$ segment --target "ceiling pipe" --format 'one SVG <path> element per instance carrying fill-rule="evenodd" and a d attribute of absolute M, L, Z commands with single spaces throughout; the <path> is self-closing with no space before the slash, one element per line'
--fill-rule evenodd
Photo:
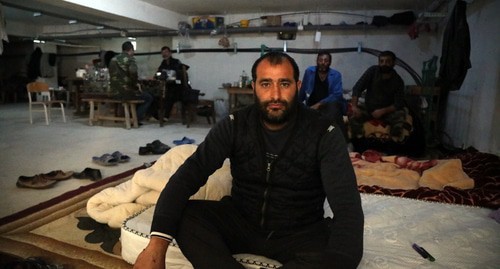
<path fill-rule="evenodd" d="M 297 33 L 298 27 L 280 26 L 276 27 L 264 26 L 262 27 L 241 27 L 227 28 L 223 31 L 221 30 L 216 34 L 234 34 L 257 33 L 275 33 L 282 32 Z M 362 25 L 310 25 L 303 26 L 303 31 L 315 31 L 319 30 L 322 31 L 345 30 L 382 30 L 400 28 L 404 26 L 394 25 L 392 26 L 378 27 L 371 25 L 364 24 Z M 53 40 L 58 39 L 69 40 L 101 38 L 105 38 L 122 37 L 120 32 L 114 33 L 101 33 L 81 35 L 40 35 L 38 39 L 49 40 Z M 129 31 L 127 36 L 140 37 L 171 36 L 179 36 L 179 30 L 152 30 L 150 31 Z M 213 35 L 215 29 L 189 29 L 189 36 L 200 35 Z"/>

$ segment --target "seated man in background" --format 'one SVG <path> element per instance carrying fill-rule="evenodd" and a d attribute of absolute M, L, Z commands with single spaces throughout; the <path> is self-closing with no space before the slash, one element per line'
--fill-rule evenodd
<path fill-rule="evenodd" d="M 163 46 L 161 49 L 161 54 L 163 59 L 160 65 L 157 70 L 157 73 L 161 73 L 161 78 L 168 80 L 181 80 L 182 84 L 178 84 L 175 82 L 168 84 L 168 90 L 166 91 L 165 102 L 165 117 L 168 121 L 172 109 L 174 104 L 179 101 L 183 101 L 183 91 L 187 82 L 183 81 L 185 79 L 184 76 L 183 64 L 177 59 L 172 57 L 171 49 L 167 46 Z"/>
<path fill-rule="evenodd" d="M 303 78 L 299 94 L 299 101 L 304 103 L 311 108 L 319 111 L 326 116 L 332 119 L 341 129 L 345 139 L 347 140 L 347 129 L 343 119 L 346 109 L 346 102 L 343 96 L 342 81 L 342 77 L 340 73 L 330 67 L 332 59 L 331 54 L 326 51 L 320 51 L 317 56 L 316 62 L 316 66 L 311 66 L 306 69 Z"/>
<path fill-rule="evenodd" d="M 139 91 L 138 86 L 138 70 L 134 55 L 134 48 L 131 42 L 127 41 L 122 44 L 122 53 L 117 55 L 112 58 L 109 64 L 110 84 L 110 88 L 111 94 L 114 98 L 126 100 L 135 99 L 144 100 L 144 103 L 137 106 L 137 113 L 138 121 L 142 121 L 146 118 L 146 114 L 153 100 L 153 96 L 146 92 Z"/>
<path fill-rule="evenodd" d="M 353 137 L 359 135 L 363 135 L 363 123 L 371 119 L 377 119 L 385 123 L 390 126 L 389 132 L 392 137 L 400 137 L 405 129 L 411 128 L 406 122 L 406 117 L 407 113 L 404 109 L 404 82 L 394 69 L 396 58 L 395 54 L 390 51 L 385 51 L 380 53 L 378 60 L 378 64 L 368 68 L 354 86 L 352 92 L 352 98 L 351 102 L 352 108 L 352 114 L 350 120 L 350 124 Z M 366 89 L 364 105 L 359 103 L 359 98 Z"/>

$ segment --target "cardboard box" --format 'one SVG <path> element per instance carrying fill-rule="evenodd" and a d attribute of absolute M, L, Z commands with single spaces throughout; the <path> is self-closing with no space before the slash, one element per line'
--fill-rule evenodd
<path fill-rule="evenodd" d="M 281 16 L 267 16 L 266 19 L 266 25 L 269 26 L 281 26 Z"/>
<path fill-rule="evenodd" d="M 224 17 L 206 16 L 198 16 L 192 18 L 193 29 L 214 29 L 220 26 L 224 25 Z"/>

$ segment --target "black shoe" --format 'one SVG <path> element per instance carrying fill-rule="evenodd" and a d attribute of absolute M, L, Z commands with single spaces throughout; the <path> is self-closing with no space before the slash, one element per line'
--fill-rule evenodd
<path fill-rule="evenodd" d="M 73 174 L 73 177 L 79 179 L 89 179 L 93 181 L 94 181 L 102 179 L 102 177 L 101 173 L 99 169 L 87 168 L 85 168 L 82 172 Z"/>
<path fill-rule="evenodd" d="M 149 144 L 146 145 L 150 147 L 153 154 L 163 154 L 167 152 L 167 151 L 171 149 L 168 145 L 165 144 L 158 140 L 156 140 Z"/>
<path fill-rule="evenodd" d="M 152 150 L 152 148 L 149 143 L 147 146 L 143 147 L 139 147 L 139 155 L 149 155 L 153 153 Z"/>

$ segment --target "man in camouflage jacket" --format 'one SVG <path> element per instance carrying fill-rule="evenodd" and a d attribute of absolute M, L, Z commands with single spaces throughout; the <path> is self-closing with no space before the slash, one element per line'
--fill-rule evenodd
<path fill-rule="evenodd" d="M 122 53 L 117 55 L 111 59 L 109 66 L 110 80 L 110 92 L 113 97 L 120 99 L 138 99 L 146 101 L 137 107 L 137 113 L 139 121 L 144 119 L 147 111 L 153 100 L 153 96 L 146 92 L 142 92 L 138 90 L 138 70 L 134 55 L 134 48 L 131 42 L 127 41 L 122 44 Z"/>

